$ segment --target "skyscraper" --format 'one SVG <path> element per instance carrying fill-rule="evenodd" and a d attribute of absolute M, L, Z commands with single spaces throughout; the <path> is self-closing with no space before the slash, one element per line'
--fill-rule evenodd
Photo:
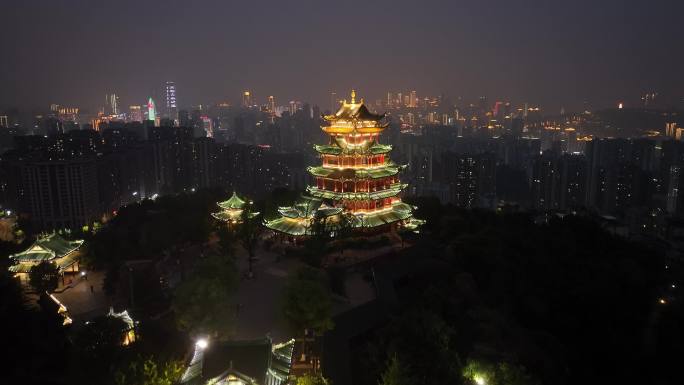
<path fill-rule="evenodd" d="M 249 90 L 245 90 L 243 93 L 242 98 L 242 107 L 248 108 L 248 107 L 252 106 L 252 100 L 251 93 Z"/>
<path fill-rule="evenodd" d="M 416 106 L 417 108 L 417 95 L 415 90 L 413 90 L 410 92 L 409 103 L 409 107 L 415 108 Z"/>
<path fill-rule="evenodd" d="M 268 99 L 268 111 L 271 115 L 275 114 L 275 103 L 274 96 L 269 96 Z"/>
<path fill-rule="evenodd" d="M 175 83 L 171 81 L 167 81 L 165 87 L 166 106 L 165 117 L 173 120 L 177 120 L 177 109 L 176 92 L 176 88 Z"/>
<path fill-rule="evenodd" d="M 154 100 L 150 97 L 148 100 L 147 109 L 148 109 L 147 120 L 152 121 L 156 121 L 156 108 Z"/>
<path fill-rule="evenodd" d="M 111 93 L 113 94 L 110 94 L 106 95 L 106 105 L 108 110 L 106 112 L 111 115 L 118 115 L 120 114 L 119 103 L 119 97 L 115 94 Z"/>
<path fill-rule="evenodd" d="M 143 116 L 141 108 L 139 105 L 132 105 L 134 106 L 129 106 L 129 120 L 135 122 L 142 122 L 143 120 Z"/>

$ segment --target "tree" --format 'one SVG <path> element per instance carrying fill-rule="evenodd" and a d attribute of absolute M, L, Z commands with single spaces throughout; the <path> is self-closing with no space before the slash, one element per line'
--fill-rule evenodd
<path fill-rule="evenodd" d="M 79 329 L 75 337 L 76 345 L 89 354 L 99 357 L 106 356 L 110 351 L 118 349 L 122 344 L 124 334 L 127 330 L 128 326 L 124 321 L 119 318 L 107 316 L 101 316 L 92 320 Z"/>
<path fill-rule="evenodd" d="M 463 369 L 463 377 L 470 383 L 478 385 L 531 385 L 539 383 L 528 375 L 524 367 L 503 362 L 496 364 L 475 360 L 469 360 L 467 365 Z"/>
<path fill-rule="evenodd" d="M 236 227 L 236 236 L 242 246 L 248 253 L 248 277 L 253 278 L 253 263 L 256 246 L 257 246 L 263 230 L 263 227 L 260 221 L 258 213 L 254 212 L 251 207 L 251 205 L 247 205 L 243 210 L 241 216 L 241 220 Z"/>
<path fill-rule="evenodd" d="M 152 356 L 146 357 L 139 356 L 137 360 L 130 362 L 128 366 L 122 370 L 117 370 L 114 376 L 116 385 L 172 385 L 177 383 L 183 373 L 184 367 L 182 362 L 174 360 L 159 362 Z"/>
<path fill-rule="evenodd" d="M 327 277 L 323 271 L 309 267 L 302 267 L 289 280 L 285 289 L 283 301 L 283 315 L 295 333 L 303 333 L 305 329 L 310 329 L 318 333 L 322 333 L 333 328 L 334 324 L 331 317 L 332 309 L 332 299 Z"/>
<path fill-rule="evenodd" d="M 328 245 L 332 239 L 331 232 L 330 218 L 319 215 L 315 215 L 311 220 L 310 229 L 310 235 L 304 243 L 305 249 L 304 261 L 308 264 L 317 268 L 322 266 L 323 258 L 328 250 Z"/>
<path fill-rule="evenodd" d="M 229 229 L 227 225 L 223 223 L 220 223 L 216 232 L 218 239 L 218 243 L 219 249 L 222 254 L 226 256 L 232 256 L 234 252 L 234 248 L 236 239 L 235 233 Z"/>
<path fill-rule="evenodd" d="M 381 376 L 381 381 L 380 379 L 379 385 L 410 385 L 411 383 L 409 376 L 409 372 L 400 362 L 396 354 L 388 361 L 387 367 Z"/>
<path fill-rule="evenodd" d="M 229 336 L 232 332 L 232 327 L 234 316 L 232 297 L 238 281 L 233 259 L 223 255 L 212 255 L 199 262 L 193 274 L 176 288 L 173 299 L 172 308 L 175 312 L 176 320 L 179 329 L 194 334 L 208 334 L 221 338 Z"/>
<path fill-rule="evenodd" d="M 32 267 L 29 272 L 29 284 L 41 295 L 52 292 L 57 288 L 60 274 L 59 269 L 55 264 L 48 261 L 43 261 Z"/>
<path fill-rule="evenodd" d="M 322 375 L 318 374 L 309 374 L 309 373 L 299 377 L 297 379 L 296 385 L 326 385 L 329 383 L 328 382 Z"/>

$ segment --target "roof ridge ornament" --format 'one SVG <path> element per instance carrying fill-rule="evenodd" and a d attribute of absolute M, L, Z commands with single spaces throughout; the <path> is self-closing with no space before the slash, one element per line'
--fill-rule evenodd
<path fill-rule="evenodd" d="M 356 103 L 355 99 L 356 95 L 356 93 L 354 89 L 352 89 L 351 92 L 351 104 L 355 104 Z"/>

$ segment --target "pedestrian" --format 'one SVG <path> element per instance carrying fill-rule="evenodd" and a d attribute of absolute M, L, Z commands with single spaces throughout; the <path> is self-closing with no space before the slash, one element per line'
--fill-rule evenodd
<path fill-rule="evenodd" d="M 91 293 L 94 293 L 94 286 L 92 285 L 90 285 L 90 289 Z"/>

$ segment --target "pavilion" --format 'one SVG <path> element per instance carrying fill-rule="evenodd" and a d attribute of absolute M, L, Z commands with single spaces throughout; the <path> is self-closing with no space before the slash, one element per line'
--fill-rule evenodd
<path fill-rule="evenodd" d="M 29 248 L 22 252 L 15 254 L 9 256 L 12 262 L 9 271 L 19 278 L 22 284 L 28 284 L 28 274 L 33 266 L 40 264 L 41 262 L 48 261 L 55 264 L 58 268 L 64 285 L 64 274 L 75 274 L 79 272 L 79 259 L 80 255 L 79 250 L 85 241 L 81 240 L 67 240 L 55 232 L 51 234 L 40 236 Z"/>
<path fill-rule="evenodd" d="M 278 344 L 273 344 L 269 337 L 257 340 L 216 342 L 201 340 L 195 346 L 193 355 L 181 379 L 181 384 L 194 385 L 283 385 L 289 382 L 295 340 L 291 340 Z"/>
<path fill-rule="evenodd" d="M 242 215 L 246 205 L 251 204 L 238 196 L 234 190 L 232 196 L 228 200 L 216 203 L 222 210 L 218 212 L 212 213 L 212 216 L 217 219 L 225 222 L 229 224 L 239 223 L 241 221 Z M 255 217 L 260 213 L 250 213 L 250 217 Z"/>

